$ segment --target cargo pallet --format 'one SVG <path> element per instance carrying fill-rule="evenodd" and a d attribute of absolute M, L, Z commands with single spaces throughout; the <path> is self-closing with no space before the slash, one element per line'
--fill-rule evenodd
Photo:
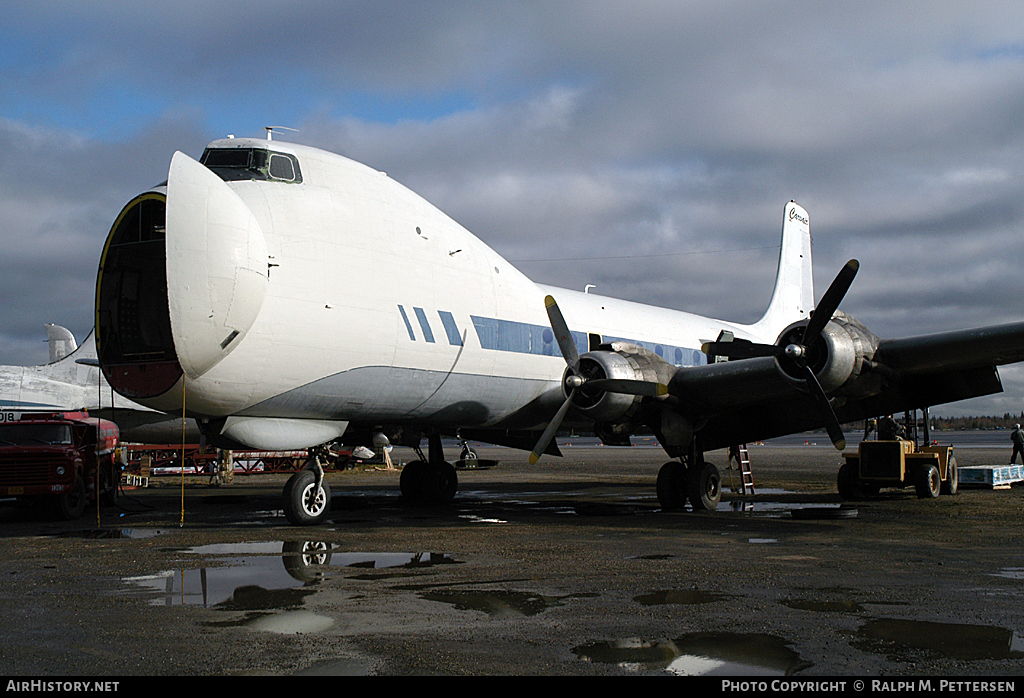
<path fill-rule="evenodd" d="M 1000 489 L 1009 489 L 1013 483 L 1024 481 L 1024 465 L 979 465 L 959 467 L 959 483 L 961 487 Z"/>

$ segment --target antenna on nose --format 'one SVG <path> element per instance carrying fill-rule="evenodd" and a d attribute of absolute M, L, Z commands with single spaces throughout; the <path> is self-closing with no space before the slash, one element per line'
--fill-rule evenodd
<path fill-rule="evenodd" d="M 296 132 L 298 132 L 298 129 L 288 127 L 280 126 L 268 126 L 263 128 L 267 133 L 267 140 L 272 142 L 273 138 L 273 130 L 286 130 Z"/>

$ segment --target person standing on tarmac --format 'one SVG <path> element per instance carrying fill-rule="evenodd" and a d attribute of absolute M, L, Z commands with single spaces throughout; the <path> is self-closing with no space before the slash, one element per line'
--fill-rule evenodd
<path fill-rule="evenodd" d="M 887 415 L 878 420 L 877 435 L 877 439 L 889 441 L 900 440 L 905 439 L 905 429 L 891 415 Z M 1022 460 L 1024 460 L 1024 451 L 1022 451 Z"/>
<path fill-rule="evenodd" d="M 1019 424 L 1015 424 L 1015 428 L 1011 435 L 1011 439 L 1013 444 L 1013 451 L 1011 457 L 1010 464 L 1014 464 L 1018 453 L 1021 453 L 1022 464 L 1024 464 L 1024 430 L 1021 429 L 1021 425 Z"/>

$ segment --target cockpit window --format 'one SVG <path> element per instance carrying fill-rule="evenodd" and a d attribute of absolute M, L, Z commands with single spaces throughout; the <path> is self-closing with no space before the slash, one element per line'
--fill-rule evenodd
<path fill-rule="evenodd" d="M 207 148 L 199 161 L 225 181 L 258 180 L 293 182 L 297 183 L 302 181 L 298 162 L 294 155 L 272 152 L 257 148 Z"/>
<path fill-rule="evenodd" d="M 269 175 L 273 178 L 292 182 L 295 178 L 295 170 L 291 159 L 286 156 L 274 153 L 270 157 Z"/>

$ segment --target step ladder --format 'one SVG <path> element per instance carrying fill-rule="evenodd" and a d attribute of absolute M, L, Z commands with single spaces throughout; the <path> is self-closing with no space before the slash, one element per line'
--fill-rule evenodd
<path fill-rule="evenodd" d="M 729 465 L 731 470 L 733 460 L 738 458 L 740 477 L 740 484 L 741 494 L 746 495 L 755 495 L 752 471 L 747 444 L 739 444 L 734 450 L 730 448 L 730 461 Z M 735 492 L 737 488 L 733 488 Z"/>

